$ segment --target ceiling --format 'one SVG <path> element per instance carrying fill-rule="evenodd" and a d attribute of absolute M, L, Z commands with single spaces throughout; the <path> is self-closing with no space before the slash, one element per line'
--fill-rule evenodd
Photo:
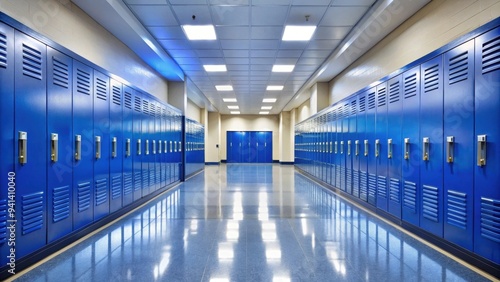
<path fill-rule="evenodd" d="M 329 81 L 401 23 L 430 0 L 231 0 L 122 0 L 106 0 L 100 7 L 85 0 L 72 0 L 97 21 L 125 43 L 148 63 L 170 80 L 188 80 L 188 97 L 200 107 L 226 114 L 230 113 L 229 105 L 238 106 L 241 114 L 260 114 L 262 106 L 272 106 L 269 114 L 277 114 L 284 110 L 290 110 L 309 98 L 309 87 L 319 81 Z M 281 41 L 285 25 L 316 25 L 317 29 L 310 41 Z M 217 40 L 189 41 L 180 25 L 211 25 L 215 26 Z M 296 65 L 291 73 L 277 73 L 271 71 L 274 64 Z M 206 72 L 202 66 L 207 65 L 226 65 L 227 72 Z M 215 85 L 232 85 L 234 91 L 217 91 Z M 281 85 L 285 87 L 280 91 L 265 91 L 268 85 Z M 355 45 L 370 28 L 376 31 L 365 37 L 363 46 Z M 263 103 L 263 98 L 277 98 L 276 104 Z M 238 102 L 224 103 L 222 98 L 236 98 Z M 349 48 L 357 48 L 355 52 L 347 52 Z M 125 28 L 122 22 L 129 27 L 132 33 Z M 165 64 L 174 66 L 165 69 Z M 114 13 L 119 17 L 110 17 Z"/>

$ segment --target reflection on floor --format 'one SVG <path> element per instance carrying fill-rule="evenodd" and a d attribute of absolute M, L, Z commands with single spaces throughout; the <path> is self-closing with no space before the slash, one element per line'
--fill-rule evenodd
<path fill-rule="evenodd" d="M 140 209 L 51 260 L 47 261 L 16 280 L 18 281 L 267 281 L 489 281 L 483 277 L 402 232 L 354 206 L 296 172 L 293 166 L 267 165 L 238 165 L 207 166 L 204 172 L 199 174 L 159 197 Z"/>

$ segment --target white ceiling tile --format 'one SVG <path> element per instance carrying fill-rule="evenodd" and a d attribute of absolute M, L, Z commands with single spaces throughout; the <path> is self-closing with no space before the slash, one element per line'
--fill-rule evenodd
<path fill-rule="evenodd" d="M 223 49 L 248 49 L 249 47 L 249 40 L 220 40 L 220 43 Z"/>
<path fill-rule="evenodd" d="M 225 58 L 226 63 L 229 64 L 249 64 L 250 61 L 249 58 L 245 58 L 241 57 L 243 58 Z"/>
<path fill-rule="evenodd" d="M 285 22 L 288 10 L 288 6 L 274 6 L 271 8 L 267 6 L 253 6 L 252 8 L 251 21 L 252 25 L 276 25 L 283 26 Z"/>
<path fill-rule="evenodd" d="M 324 5 L 328 6 L 329 5 L 331 1 L 329 0 L 293 0 L 292 4 L 295 5 L 320 5 L 324 6 Z"/>
<path fill-rule="evenodd" d="M 351 28 L 352 27 L 333 27 L 331 26 L 327 27 L 319 26 L 316 30 L 314 36 L 313 34 L 312 40 L 320 39 L 329 40 L 341 40 L 350 32 Z"/>
<path fill-rule="evenodd" d="M 358 6 L 352 7 L 334 6 L 329 8 L 321 24 L 328 26 L 354 26 L 365 13 L 367 11 L 367 7 Z"/>
<path fill-rule="evenodd" d="M 188 50 L 192 47 L 190 47 L 190 42 L 187 40 L 158 40 L 158 41 L 167 51 L 173 49 L 184 49 Z"/>
<path fill-rule="evenodd" d="M 255 49 L 274 49 L 278 48 L 279 42 L 279 40 L 251 40 L 250 43 L 250 48 Z"/>
<path fill-rule="evenodd" d="M 201 50 L 206 49 L 220 49 L 219 43 L 216 41 L 199 40 L 196 40 L 192 41 L 188 41 L 191 46 L 195 49 Z"/>
<path fill-rule="evenodd" d="M 185 35 L 180 27 L 176 26 L 167 26 L 169 27 L 164 26 L 158 27 L 160 26 L 149 26 L 151 27 L 147 27 L 148 31 L 157 39 L 185 39 Z"/>
<path fill-rule="evenodd" d="M 314 40 L 308 45 L 308 49 L 319 49 L 332 50 L 336 48 L 340 42 L 340 40 Z"/>
<path fill-rule="evenodd" d="M 201 65 L 197 64 L 184 64 L 179 66 L 185 71 L 204 71 L 203 67 Z"/>
<path fill-rule="evenodd" d="M 146 26 L 172 26 L 178 24 L 169 6 L 165 5 L 130 5 L 130 7 L 133 12 L 137 17 L 142 24 Z"/>
<path fill-rule="evenodd" d="M 250 51 L 248 49 L 236 50 L 228 49 L 224 49 L 223 52 L 224 56 L 227 57 L 249 57 L 249 55 Z"/>
<path fill-rule="evenodd" d="M 196 56 L 195 58 L 189 57 L 184 58 L 182 57 L 176 57 L 175 59 L 178 64 L 201 64 L 201 61 Z"/>
<path fill-rule="evenodd" d="M 252 0 L 252 5 L 290 5 L 292 2 L 292 0 L 273 0 L 272 2 L 268 0 Z"/>
<path fill-rule="evenodd" d="M 304 50 L 279 50 L 277 56 L 278 58 L 289 57 L 300 57 L 303 51 Z"/>
<path fill-rule="evenodd" d="M 251 70 L 262 71 L 267 71 L 265 72 L 266 74 L 264 75 L 269 75 L 272 69 L 272 65 L 270 64 L 252 64 L 250 67 Z M 254 74 L 252 71 L 252 75 Z"/>
<path fill-rule="evenodd" d="M 210 16 L 210 9 L 205 5 L 174 5 L 172 7 L 181 25 L 208 25 L 213 23 Z M 195 20 L 191 19 L 194 14 L 196 16 Z"/>
<path fill-rule="evenodd" d="M 199 57 L 208 57 L 215 58 L 219 57 L 222 58 L 223 56 L 222 51 L 220 50 L 200 50 L 200 49 L 196 51 L 196 52 Z"/>
<path fill-rule="evenodd" d="M 334 50 L 308 50 L 306 49 L 303 54 L 302 57 L 305 58 L 325 58 L 330 55 L 330 53 Z"/>
<path fill-rule="evenodd" d="M 249 24 L 249 16 L 250 8 L 247 6 L 229 6 L 223 5 L 225 6 L 212 6 L 212 14 L 213 20 L 215 25 L 235 25 L 240 26 Z"/>
<path fill-rule="evenodd" d="M 328 8 L 328 4 L 325 6 L 320 7 L 316 6 L 293 6 L 290 10 L 290 12 L 286 21 L 286 25 L 308 25 L 317 26 Z M 309 16 L 307 21 L 306 16 Z"/>
<path fill-rule="evenodd" d="M 332 5 L 339 6 L 371 6 L 377 0 L 333 0 L 333 1 Z"/>
<path fill-rule="evenodd" d="M 169 3 L 173 5 L 179 4 L 190 5 L 194 5 L 198 4 L 201 5 L 206 4 L 206 0 L 168 0 Z M 140 1 L 142 0 L 138 0 Z"/>
<path fill-rule="evenodd" d="M 249 39 L 250 35 L 250 27 L 236 26 L 216 26 L 216 33 L 218 38 L 221 39 L 228 39 L 232 40 L 239 39 Z"/>
<path fill-rule="evenodd" d="M 199 57 L 201 64 L 206 65 L 218 65 L 225 64 L 224 59 L 222 58 L 207 58 Z"/>
<path fill-rule="evenodd" d="M 307 41 L 282 41 L 280 47 L 280 49 L 295 49 L 302 50 L 310 43 Z"/>
<path fill-rule="evenodd" d="M 250 56 L 253 57 L 264 57 L 269 58 L 269 57 L 273 58 L 276 56 L 277 50 L 250 50 Z"/>
<path fill-rule="evenodd" d="M 252 65 L 259 64 L 261 64 L 270 65 L 272 69 L 272 65 L 274 62 L 275 61 L 274 58 L 263 58 L 251 57 L 250 61 Z"/>
<path fill-rule="evenodd" d="M 127 4 L 133 4 L 148 5 L 155 4 L 157 5 L 162 4 L 166 4 L 166 0 L 125 0 L 123 1 Z"/>
<path fill-rule="evenodd" d="M 295 65 L 297 63 L 298 59 L 299 58 L 276 58 L 275 64 L 282 65 Z"/>
<path fill-rule="evenodd" d="M 281 39 L 283 33 L 284 27 L 282 26 L 252 26 L 251 29 L 251 39 Z"/>
<path fill-rule="evenodd" d="M 228 71 L 236 71 L 247 70 L 249 69 L 249 65 L 247 64 L 228 64 L 227 67 Z"/>
<path fill-rule="evenodd" d="M 250 1 L 251 0 L 210 0 L 210 4 L 215 5 L 248 5 Z"/>

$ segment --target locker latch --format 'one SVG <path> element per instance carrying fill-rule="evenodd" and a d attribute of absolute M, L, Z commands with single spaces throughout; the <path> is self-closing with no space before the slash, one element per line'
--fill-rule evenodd
<path fill-rule="evenodd" d="M 95 136 L 95 144 L 96 150 L 95 157 L 96 159 L 100 159 L 101 157 L 101 137 L 99 136 Z"/>
<path fill-rule="evenodd" d="M 430 143 L 430 138 L 428 137 L 424 137 L 423 140 L 423 160 L 425 161 L 429 161 Z"/>
<path fill-rule="evenodd" d="M 58 160 L 58 134 L 54 133 L 52 133 L 51 136 L 51 161 L 53 162 L 57 162 Z"/>
<path fill-rule="evenodd" d="M 405 138 L 404 140 L 405 148 L 404 159 L 407 160 L 410 158 L 410 138 Z"/>
<path fill-rule="evenodd" d="M 156 154 L 156 140 L 152 140 L 152 146 L 153 148 L 152 153 L 155 154 Z"/>
<path fill-rule="evenodd" d="M 142 151 L 141 153 L 141 139 L 138 139 L 137 142 L 137 155 L 141 155 Z"/>
<path fill-rule="evenodd" d="M 160 139 L 158 142 L 158 154 L 161 154 L 162 152 L 162 142 Z"/>
<path fill-rule="evenodd" d="M 477 138 L 478 142 L 477 147 L 477 165 L 481 167 L 486 165 L 486 158 L 487 136 L 485 135 L 478 135 Z"/>
<path fill-rule="evenodd" d="M 150 151 L 149 150 L 149 140 L 146 140 L 145 147 L 145 155 L 149 155 Z"/>
<path fill-rule="evenodd" d="M 125 146 L 126 152 L 125 156 L 128 157 L 130 157 L 131 153 L 131 149 L 130 146 L 131 142 L 129 141 L 131 141 L 129 137 L 128 139 L 127 137 Z"/>
<path fill-rule="evenodd" d="M 18 133 L 18 137 L 19 141 L 18 142 L 19 158 L 19 162 L 22 166 L 23 165 L 27 163 L 27 132 L 19 131 Z"/>
<path fill-rule="evenodd" d="M 355 143 L 355 155 L 358 156 L 359 154 L 359 140 L 356 140 Z"/>
<path fill-rule="evenodd" d="M 170 145 L 169 149 L 170 148 L 169 150 L 171 154 L 173 150 L 173 148 L 172 141 L 169 141 Z"/>
<path fill-rule="evenodd" d="M 77 161 L 81 160 L 81 135 L 76 135 L 75 138 L 75 160 Z"/>
<path fill-rule="evenodd" d="M 333 147 L 332 143 L 333 145 L 332 141 L 330 141 L 329 146 L 329 151 L 331 155 L 333 151 Z"/>
<path fill-rule="evenodd" d="M 351 155 L 351 140 L 348 140 L 347 145 L 348 146 L 347 149 L 347 154 L 350 155 Z"/>
<path fill-rule="evenodd" d="M 387 144 L 388 142 L 388 149 L 387 147 L 388 153 L 388 159 L 392 159 L 393 155 L 393 148 L 392 150 L 393 145 L 393 141 L 392 139 L 388 139 Z"/>
<path fill-rule="evenodd" d="M 448 136 L 447 139 L 447 148 L 446 153 L 447 157 L 446 158 L 448 163 L 453 163 L 454 161 L 454 146 L 455 138 L 452 136 Z"/>
<path fill-rule="evenodd" d="M 164 141 L 164 153 L 167 153 L 167 149 L 168 145 L 167 147 L 167 141 Z"/>
<path fill-rule="evenodd" d="M 174 152 L 177 152 L 177 143 L 178 142 L 174 141 Z M 241 147 L 241 144 L 240 145 Z"/>
<path fill-rule="evenodd" d="M 343 154 L 344 152 L 344 141 L 341 141 L 340 144 L 340 153 Z"/>
<path fill-rule="evenodd" d="M 369 153 L 369 142 L 368 140 L 364 140 L 364 156 L 367 157 Z"/>
<path fill-rule="evenodd" d="M 338 141 L 335 141 L 334 146 L 335 144 L 334 153 L 337 154 L 338 152 Z"/>
<path fill-rule="evenodd" d="M 377 139 L 375 141 L 375 156 L 378 157 L 380 153 L 380 141 L 381 140 Z"/>
<path fill-rule="evenodd" d="M 117 139 L 118 138 L 114 137 L 112 139 L 112 158 L 116 158 L 117 156 Z"/>
<path fill-rule="evenodd" d="M 178 141 L 178 149 L 180 153 L 182 150 L 182 146 L 181 141 Z"/>

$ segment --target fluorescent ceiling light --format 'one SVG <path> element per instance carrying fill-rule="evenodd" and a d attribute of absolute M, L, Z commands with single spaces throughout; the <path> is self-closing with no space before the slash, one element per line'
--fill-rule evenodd
<path fill-rule="evenodd" d="M 293 65 L 273 65 L 272 72 L 292 72 L 295 66 Z"/>
<path fill-rule="evenodd" d="M 261 110 L 271 110 L 272 108 L 272 106 L 263 106 L 262 105 Z"/>
<path fill-rule="evenodd" d="M 229 113 L 234 114 L 240 114 L 240 111 L 232 111 Z"/>
<path fill-rule="evenodd" d="M 230 85 L 217 85 L 215 86 L 218 91 L 233 91 L 233 87 Z"/>
<path fill-rule="evenodd" d="M 316 28 L 316 26 L 286 26 L 285 29 L 282 39 L 284 41 L 306 41 L 310 40 Z"/>
<path fill-rule="evenodd" d="M 275 98 L 265 98 L 264 100 L 263 98 L 263 103 L 272 103 L 276 102 L 277 99 Z"/>
<path fill-rule="evenodd" d="M 237 102 L 237 99 L 235 98 L 223 98 L 223 101 L 226 102 Z"/>
<path fill-rule="evenodd" d="M 205 71 L 210 72 L 226 72 L 227 70 L 226 65 L 203 65 Z"/>
<path fill-rule="evenodd" d="M 269 111 L 260 111 L 259 114 L 264 115 L 270 114 L 269 113 Z"/>
<path fill-rule="evenodd" d="M 213 25 L 183 25 L 182 28 L 184 32 L 189 40 L 216 40 L 216 35 L 215 30 Z"/>
<path fill-rule="evenodd" d="M 239 106 L 237 105 L 229 105 L 228 107 L 227 105 L 228 109 L 232 109 L 235 110 L 239 109 Z"/>
<path fill-rule="evenodd" d="M 280 85 L 271 85 L 267 86 L 266 90 L 269 91 L 279 91 L 283 90 L 284 86 Z"/>

